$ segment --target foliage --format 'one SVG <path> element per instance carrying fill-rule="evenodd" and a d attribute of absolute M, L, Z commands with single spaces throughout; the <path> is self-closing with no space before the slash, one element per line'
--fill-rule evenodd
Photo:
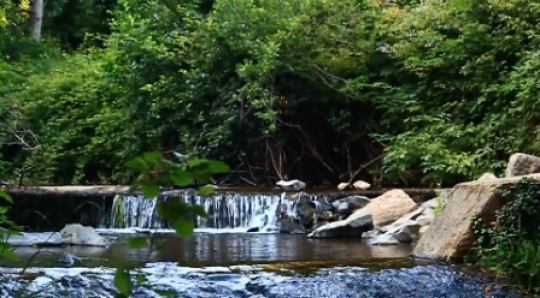
<path fill-rule="evenodd" d="M 23 125 L 40 136 L 41 149 L 30 153 L 14 146 L 0 149 L 9 163 L 7 170 L 41 183 L 130 183 L 134 178 L 123 171 L 123 163 L 147 151 L 158 151 L 170 158 L 173 150 L 224 160 L 236 168 L 227 178 L 230 183 L 270 184 L 277 178 L 295 177 L 312 184 L 333 184 L 355 178 L 386 184 L 448 185 L 461 180 L 475 178 L 484 172 L 501 172 L 509 155 L 517 151 L 540 155 L 538 128 L 540 124 L 536 73 L 540 66 L 536 20 L 540 17 L 540 6 L 521 0 L 444 1 L 440 0 L 394 2 L 345 0 L 255 1 L 251 0 L 189 1 L 151 0 L 90 1 L 54 0 L 47 7 L 44 31 L 49 35 L 41 46 L 29 42 L 23 30 L 27 17 L 14 7 L 2 7 L 9 22 L 0 40 L 0 75 L 4 83 L 0 88 L 1 101 L 19 106 Z"/>
<path fill-rule="evenodd" d="M 496 193 L 506 204 L 497 212 L 495 222 L 491 224 L 484 223 L 478 216 L 475 220 L 473 230 L 476 236 L 477 252 L 476 257 L 480 265 L 487 267 L 507 276 L 514 282 L 518 284 L 531 293 L 540 294 L 540 269 L 538 265 L 540 261 L 540 184 L 534 180 L 523 179 L 518 183 L 498 188 Z"/>
<path fill-rule="evenodd" d="M 175 161 L 165 159 L 157 152 L 148 152 L 127 162 L 127 166 L 137 173 L 137 183 L 134 188 L 139 188 L 146 197 L 150 198 L 158 196 L 160 192 L 160 185 L 175 185 L 180 187 L 184 187 L 191 184 L 193 180 L 206 181 L 214 174 L 221 173 L 225 173 L 229 171 L 229 167 L 222 162 L 214 160 L 182 156 L 178 153 L 179 159 Z M 169 198 L 168 200 L 159 202 L 157 210 L 160 217 L 169 222 L 176 232 L 177 236 L 190 236 L 193 232 L 194 228 L 192 216 L 208 217 L 203 207 L 186 203 L 182 200 L 176 200 Z M 129 269 L 126 263 L 117 268 L 114 280 L 114 283 L 119 293 L 118 297 L 128 297 L 133 287 Z M 144 247 L 148 241 L 146 237 L 129 238 L 129 247 L 133 249 Z M 210 185 L 206 185 L 199 188 L 199 195 L 206 195 L 214 190 L 214 186 Z"/>

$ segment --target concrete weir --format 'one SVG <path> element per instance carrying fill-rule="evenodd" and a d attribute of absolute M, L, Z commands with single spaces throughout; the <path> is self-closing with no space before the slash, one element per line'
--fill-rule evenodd
<path fill-rule="evenodd" d="M 151 202 L 143 202 L 144 197 L 129 186 L 123 185 L 90 185 L 88 186 L 40 186 L 8 187 L 4 188 L 13 196 L 14 203 L 10 211 L 10 218 L 27 231 L 56 231 L 63 228 L 65 224 L 76 223 L 94 227 L 110 227 L 116 225 L 112 219 L 113 200 L 116 195 L 124 195 L 137 200 L 135 205 L 131 204 L 129 208 L 140 206 L 137 210 L 131 210 L 138 218 L 143 213 L 147 213 L 151 210 L 141 210 Z M 215 222 L 197 222 L 203 227 L 219 228 L 223 226 L 243 226 L 248 222 L 252 221 L 258 205 L 271 206 L 280 196 L 282 191 L 272 188 L 218 188 L 215 193 L 204 197 L 195 196 L 193 191 L 188 195 L 189 189 L 178 189 L 174 190 L 163 188 L 167 196 L 174 196 L 183 197 L 186 202 L 205 205 L 206 209 L 212 214 L 221 217 Z M 372 198 L 379 196 L 390 189 L 346 191 L 313 188 L 305 191 L 312 196 L 322 196 L 327 198 L 344 197 L 352 195 L 360 195 Z M 415 202 L 422 202 L 436 197 L 441 190 L 431 189 L 403 189 Z M 135 223 L 140 224 L 141 220 L 132 218 L 122 224 L 131 226 Z"/>

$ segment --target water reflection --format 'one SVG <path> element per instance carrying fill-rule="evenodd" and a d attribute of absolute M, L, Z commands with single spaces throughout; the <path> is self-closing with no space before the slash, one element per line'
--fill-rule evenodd
<path fill-rule="evenodd" d="M 309 239 L 302 235 L 266 234 L 250 234 L 246 233 L 225 234 L 198 233 L 188 238 L 180 238 L 172 235 L 160 236 L 149 243 L 145 248 L 130 251 L 127 246 L 127 239 L 123 239 L 109 248 L 87 247 L 46 248 L 38 255 L 33 258 L 32 266 L 58 266 L 58 256 L 63 252 L 68 252 L 83 258 L 83 263 L 88 266 L 111 265 L 126 259 L 132 262 L 177 262 L 185 266 L 201 266 L 239 264 L 260 263 L 278 261 L 316 261 L 339 260 L 349 261 L 394 258 L 405 258 L 410 254 L 412 247 L 407 245 L 389 246 L 368 246 L 359 239 Z M 23 260 L 27 260 L 39 250 L 29 247 L 19 247 L 14 251 Z"/>

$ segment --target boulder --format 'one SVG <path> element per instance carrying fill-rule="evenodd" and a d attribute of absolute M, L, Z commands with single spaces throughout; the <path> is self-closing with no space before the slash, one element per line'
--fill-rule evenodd
<path fill-rule="evenodd" d="M 252 227 L 250 228 L 245 232 L 250 233 L 255 233 L 260 231 L 260 227 Z"/>
<path fill-rule="evenodd" d="M 26 233 L 22 233 L 5 235 L 3 240 L 10 244 L 14 246 L 36 246 L 40 247 L 47 246 L 60 246 L 64 245 L 64 241 L 59 233 L 55 232 L 31 233 Z"/>
<path fill-rule="evenodd" d="M 100 246 L 107 246 L 110 244 L 108 240 L 97 233 L 92 227 L 88 227 L 77 224 L 67 224 L 59 233 L 63 240 L 65 244 L 72 245 Z"/>
<path fill-rule="evenodd" d="M 452 189 L 448 195 L 448 199 L 445 205 L 426 231 L 420 238 L 412 253 L 415 257 L 432 259 L 445 261 L 458 260 L 465 256 L 474 243 L 474 235 L 472 230 L 473 222 L 473 215 L 477 214 L 486 222 L 492 222 L 495 218 L 495 212 L 503 206 L 503 202 L 494 193 L 497 188 L 503 185 L 515 183 L 525 177 L 540 180 L 540 174 L 534 174 L 521 177 L 516 177 L 499 179 L 474 181 L 458 184 Z"/>
<path fill-rule="evenodd" d="M 338 184 L 337 188 L 339 189 L 337 190 L 343 191 L 351 187 L 350 183 L 346 183 L 344 182 L 339 184 Z"/>
<path fill-rule="evenodd" d="M 425 202 L 420 206 L 426 208 L 434 209 L 438 207 L 439 207 L 441 201 L 442 200 L 438 197 L 431 199 Z"/>
<path fill-rule="evenodd" d="M 508 178 L 518 176 L 528 175 L 529 174 L 540 173 L 540 158 L 538 157 L 521 153 L 516 153 L 511 156 L 507 165 L 506 172 L 506 177 Z"/>
<path fill-rule="evenodd" d="M 373 223 L 372 216 L 364 209 L 358 210 L 346 219 L 333 222 L 324 225 L 317 228 L 306 237 L 310 238 L 360 238 L 363 233 L 373 229 Z"/>
<path fill-rule="evenodd" d="M 337 214 L 346 214 L 348 215 L 355 211 L 355 210 L 360 209 L 364 207 L 371 201 L 369 198 L 362 196 L 350 196 L 334 201 L 332 204 Z"/>
<path fill-rule="evenodd" d="M 488 180 L 497 179 L 499 178 L 492 173 L 484 173 L 481 177 L 476 180 Z"/>
<path fill-rule="evenodd" d="M 414 210 L 418 206 L 403 190 L 395 189 L 386 192 L 380 196 L 373 199 L 363 208 L 360 210 L 366 209 L 367 212 L 373 216 L 373 224 L 376 226 L 384 226 L 397 220 L 402 216 Z"/>
<path fill-rule="evenodd" d="M 296 212 L 297 217 L 302 225 L 306 228 L 311 228 L 318 212 L 316 203 L 314 202 L 307 196 L 301 196 L 297 201 L 294 208 Z"/>
<path fill-rule="evenodd" d="M 285 180 L 281 180 L 276 183 L 276 185 L 286 192 L 297 192 L 302 191 L 305 189 L 306 185 L 303 181 L 296 179 L 292 180 L 286 181 Z"/>
<path fill-rule="evenodd" d="M 362 180 L 358 180 L 352 184 L 353 188 L 357 189 L 358 190 L 366 190 L 370 188 L 371 186 L 372 185 Z"/>
<path fill-rule="evenodd" d="M 304 234 L 306 231 L 304 227 L 297 221 L 289 217 L 285 217 L 287 218 L 282 218 L 279 222 L 279 233 L 290 234 Z"/>
<path fill-rule="evenodd" d="M 427 226 L 425 226 L 421 227 L 419 231 L 419 235 L 420 237 L 428 230 L 429 226 L 428 224 Z"/>

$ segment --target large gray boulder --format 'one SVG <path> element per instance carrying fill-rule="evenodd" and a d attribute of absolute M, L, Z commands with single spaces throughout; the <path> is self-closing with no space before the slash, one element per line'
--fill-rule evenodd
<path fill-rule="evenodd" d="M 521 153 L 516 153 L 511 156 L 507 165 L 506 172 L 506 176 L 507 178 L 537 173 L 540 173 L 540 158 L 538 157 Z"/>
<path fill-rule="evenodd" d="M 504 203 L 499 197 L 495 195 L 495 190 L 503 185 L 515 183 L 526 177 L 538 180 L 540 181 L 540 174 L 534 174 L 525 176 L 499 179 L 480 180 L 463 183 L 457 185 L 449 192 L 447 200 L 443 208 L 420 238 L 414 249 L 412 254 L 417 257 L 446 261 L 459 260 L 467 254 L 474 244 L 473 221 L 473 215 L 479 215 L 484 222 L 492 222 L 495 218 L 495 212 L 502 207 Z"/>

